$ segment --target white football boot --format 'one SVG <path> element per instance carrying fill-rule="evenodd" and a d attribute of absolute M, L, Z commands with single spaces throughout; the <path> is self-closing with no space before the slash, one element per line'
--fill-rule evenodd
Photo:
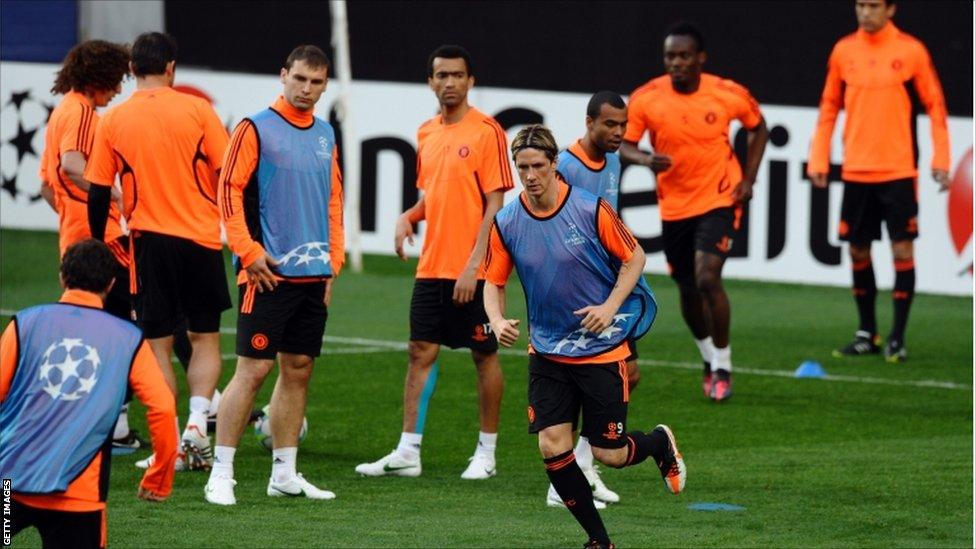
<path fill-rule="evenodd" d="M 355 471 L 361 475 L 374 477 L 389 476 L 418 477 L 422 471 L 421 462 L 419 456 L 415 461 L 407 460 L 401 457 L 395 449 L 394 451 L 377 461 L 370 463 L 364 463 L 356 466 Z"/>
<path fill-rule="evenodd" d="M 181 448 L 186 457 L 186 464 L 189 470 L 203 470 L 208 471 L 212 468 L 213 462 L 213 453 L 209 438 L 197 425 L 192 424 L 188 424 L 181 437 Z"/>
<path fill-rule="evenodd" d="M 549 507 L 565 507 L 565 505 L 561 498 L 556 491 L 552 484 L 550 484 L 546 500 L 546 505 Z M 594 499 L 594 505 L 597 510 L 601 510 L 606 508 L 607 504 L 597 499 Z"/>
<path fill-rule="evenodd" d="M 461 475 L 461 478 L 467 480 L 479 480 L 491 478 L 497 474 L 495 459 L 493 457 L 477 453 L 469 459 L 469 465 Z"/>
<path fill-rule="evenodd" d="M 146 458 L 135 462 L 135 467 L 142 469 L 148 469 L 155 463 L 155 453 Z M 178 452 L 177 458 L 175 462 L 175 472 L 182 472 L 187 471 L 185 457 L 183 452 Z"/>
<path fill-rule="evenodd" d="M 615 492 L 609 489 L 601 479 L 597 466 L 594 465 L 592 468 L 583 469 L 583 472 L 589 483 L 595 499 L 608 503 L 618 503 L 621 497 Z"/>
<path fill-rule="evenodd" d="M 319 489 L 304 479 L 305 478 L 299 473 L 284 483 L 275 483 L 272 477 L 269 481 L 267 488 L 267 495 L 273 497 L 305 497 L 310 499 L 323 500 L 328 500 L 335 499 L 336 494 L 330 491 Z"/>
<path fill-rule="evenodd" d="M 213 504 L 228 506 L 236 504 L 236 498 L 234 492 L 234 488 L 237 482 L 232 478 L 225 476 L 212 476 L 209 479 L 204 489 L 206 501 Z"/>

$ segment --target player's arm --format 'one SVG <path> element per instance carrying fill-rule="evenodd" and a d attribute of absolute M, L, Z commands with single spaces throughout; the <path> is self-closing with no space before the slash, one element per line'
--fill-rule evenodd
<path fill-rule="evenodd" d="M 326 280 L 325 305 L 329 306 L 331 299 L 331 294 L 334 280 L 339 274 L 344 264 L 345 258 L 345 243 L 344 236 L 342 175 L 338 162 L 338 147 L 334 147 L 332 156 L 331 181 L 331 192 L 329 206 L 329 222 L 330 260 L 332 267 L 333 277 Z"/>
<path fill-rule="evenodd" d="M 650 131 L 647 122 L 640 109 L 640 101 L 635 101 L 633 93 L 627 124 L 620 149 L 620 154 L 623 159 L 630 163 L 649 167 L 655 174 L 668 169 L 671 165 L 671 158 L 665 154 L 649 153 L 640 150 L 638 144 L 644 133 Z M 653 133 L 650 140 L 653 146 Z"/>
<path fill-rule="evenodd" d="M 39 190 L 40 195 L 51 208 L 57 213 L 57 207 L 55 201 L 54 189 L 51 185 L 46 179 L 42 179 L 41 183 L 40 192 Z"/>
<path fill-rule="evenodd" d="M 425 207 L 424 196 L 421 195 L 416 204 L 402 213 L 398 218 L 396 222 L 394 243 L 396 253 L 402 260 L 406 261 L 407 257 L 403 249 L 403 243 L 405 239 L 411 246 L 415 244 L 413 239 L 414 233 L 413 226 L 421 221 L 425 219 Z"/>
<path fill-rule="evenodd" d="M 645 253 L 630 231 L 605 199 L 600 199 L 597 214 L 597 222 L 599 238 L 606 250 L 622 262 L 616 282 L 610 294 L 602 304 L 585 306 L 573 313 L 582 317 L 581 326 L 594 333 L 601 333 L 612 324 L 613 318 L 625 300 L 631 293 L 642 275 L 646 259 Z"/>
<path fill-rule="evenodd" d="M 203 151 L 207 158 L 208 165 L 214 172 L 218 176 L 224 163 L 225 153 L 227 149 L 229 140 L 227 132 L 213 108 L 209 104 L 201 106 L 204 132 L 203 139 Z M 217 181 L 216 185 L 219 187 L 219 176 L 207 181 Z M 212 195 L 216 195 L 219 189 L 210 189 Z"/>
<path fill-rule="evenodd" d="M 486 194 L 485 211 L 479 229 L 475 244 L 469 257 L 464 269 L 455 285 L 453 299 L 456 304 L 462 305 L 471 301 L 474 297 L 477 285 L 478 271 L 483 264 L 487 247 L 489 232 L 493 223 L 494 217 L 504 204 L 504 190 L 496 190 Z"/>
<path fill-rule="evenodd" d="M 818 118 L 811 144 L 808 162 L 807 173 L 814 186 L 821 188 L 826 188 L 829 169 L 831 138 L 838 114 L 843 104 L 843 87 L 836 47 L 832 52 L 828 61 L 828 70 L 820 101 Z"/>
<path fill-rule="evenodd" d="M 89 227 L 92 237 L 98 240 L 104 240 L 105 227 L 107 223 L 115 178 L 120 168 L 108 139 L 108 129 L 105 119 L 98 126 L 94 134 L 93 142 L 89 156 L 84 168 L 84 179 L 89 183 L 88 190 L 88 204 L 87 208 Z"/>
<path fill-rule="evenodd" d="M 163 501 L 171 494 L 174 474 L 174 466 L 177 455 L 177 434 L 173 427 L 176 420 L 176 406 L 174 396 L 147 342 L 142 341 L 133 362 L 128 381 L 136 397 L 145 405 L 155 460 L 143 476 L 138 492 L 138 498 L 153 501 Z"/>
<path fill-rule="evenodd" d="M 258 139 L 253 123 L 247 119 L 243 119 L 235 129 L 230 144 L 225 151 L 218 186 L 217 196 L 220 213 L 226 232 L 228 244 L 232 251 L 239 256 L 249 284 L 255 284 L 258 291 L 271 290 L 278 284 L 271 267 L 278 264 L 251 235 L 247 226 L 244 210 L 244 192 L 250 182 L 258 161 Z"/>
<path fill-rule="evenodd" d="M 16 328 L 16 318 L 12 318 L 4 330 L 0 339 L 0 404 L 5 400 L 10 388 L 16 367 L 18 351 L 18 344 Z"/>
<path fill-rule="evenodd" d="M 920 99 L 930 117 L 931 134 L 933 145 L 933 157 L 931 162 L 932 176 L 940 186 L 940 191 L 946 191 L 949 187 L 950 149 L 947 122 L 947 110 L 941 85 L 936 71 L 929 54 L 923 47 L 922 58 L 919 62 L 915 77 L 916 88 Z"/>
<path fill-rule="evenodd" d="M 505 301 L 505 285 L 513 267 L 512 261 L 498 234 L 497 228 L 494 224 L 490 227 L 489 240 L 483 266 L 486 282 L 483 294 L 483 302 L 485 311 L 497 340 L 505 347 L 511 347 L 519 337 L 518 319 L 504 319 Z"/>
<path fill-rule="evenodd" d="M 764 118 L 760 113 L 757 123 L 747 129 L 747 148 L 745 164 L 743 168 L 743 179 L 733 192 L 733 199 L 737 202 L 744 203 L 749 201 L 752 196 L 752 190 L 768 140 L 769 132 Z"/>

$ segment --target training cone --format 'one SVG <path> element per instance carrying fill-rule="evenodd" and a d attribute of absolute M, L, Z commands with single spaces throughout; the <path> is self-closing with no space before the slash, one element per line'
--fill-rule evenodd
<path fill-rule="evenodd" d="M 826 372 L 819 362 L 810 360 L 802 362 L 795 372 L 795 378 L 823 378 L 826 376 Z"/>

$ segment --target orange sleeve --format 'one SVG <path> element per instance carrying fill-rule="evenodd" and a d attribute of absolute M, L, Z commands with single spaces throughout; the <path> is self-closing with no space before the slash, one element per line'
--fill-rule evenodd
<path fill-rule="evenodd" d="M 625 133 L 623 139 L 630 142 L 638 143 L 644 134 L 647 128 L 640 106 L 634 95 L 636 95 L 636 91 L 630 95 L 630 104 L 628 110 L 628 118 Z"/>
<path fill-rule="evenodd" d="M 947 110 L 941 85 L 930 55 L 924 46 L 920 44 L 921 53 L 915 76 L 916 87 L 921 101 L 930 117 L 931 133 L 933 144 L 933 156 L 931 164 L 931 169 L 950 171 L 950 149 L 947 125 Z"/>
<path fill-rule="evenodd" d="M 84 177 L 91 183 L 110 187 L 114 185 L 116 175 L 121 167 L 113 152 L 108 136 L 110 129 L 110 119 L 106 116 L 97 126 L 86 166 Z"/>
<path fill-rule="evenodd" d="M 228 145 L 228 137 L 227 132 L 211 105 L 207 104 L 202 107 L 203 112 L 204 132 L 204 139 L 203 148 L 209 164 L 214 171 L 220 170 L 223 166 L 225 151 Z"/>
<path fill-rule="evenodd" d="M 241 259 L 242 265 L 246 268 L 265 253 L 264 248 L 252 238 L 248 230 L 244 213 L 243 194 L 257 166 L 258 154 L 258 141 L 255 127 L 249 119 L 243 119 L 235 129 L 229 145 L 225 150 L 218 190 L 218 204 L 220 205 L 221 219 L 226 230 L 228 245 Z"/>
<path fill-rule="evenodd" d="M 623 262 L 628 261 L 633 255 L 638 243 L 633 235 L 607 201 L 600 198 L 597 214 L 597 224 L 600 241 L 608 252 Z"/>
<path fill-rule="evenodd" d="M 98 116 L 93 108 L 78 104 L 78 109 L 68 109 L 61 118 L 62 124 L 58 144 L 59 157 L 67 152 L 78 151 L 88 157 L 91 151 L 97 126 Z"/>
<path fill-rule="evenodd" d="M 747 130 L 755 129 L 760 122 L 762 117 L 761 111 L 758 103 L 748 90 L 744 87 L 732 81 L 726 81 L 728 85 L 727 89 L 730 93 L 731 99 L 731 115 L 740 121 Z"/>
<path fill-rule="evenodd" d="M 504 287 L 514 267 L 512 259 L 504 245 L 498 232 L 497 226 L 493 222 L 489 236 L 489 241 L 486 251 L 484 263 L 484 271 L 485 279 L 490 283 L 500 287 Z"/>
<path fill-rule="evenodd" d="M 333 272 L 333 276 L 338 276 L 345 261 L 345 251 L 343 210 L 344 206 L 343 199 L 342 176 L 338 162 L 339 152 L 337 145 L 332 154 L 332 174 L 331 193 L 329 205 L 329 212 L 330 258 Z"/>
<path fill-rule="evenodd" d="M 484 194 L 499 190 L 504 191 L 515 188 L 507 155 L 507 140 L 505 132 L 498 123 L 490 118 L 484 120 L 491 130 L 484 133 L 480 154 L 480 165 L 478 171 L 479 186 Z"/>
<path fill-rule="evenodd" d="M 177 454 L 177 434 L 174 427 L 176 420 L 176 406 L 174 397 L 148 344 L 143 340 L 135 358 L 128 379 L 134 393 L 147 409 L 147 417 L 155 458 L 153 465 L 145 472 L 140 486 L 160 496 L 166 497 L 171 493 L 174 476 L 174 467 Z"/>
<path fill-rule="evenodd" d="M 820 102 L 818 119 L 811 143 L 807 170 L 808 174 L 819 173 L 825 173 L 829 171 L 831 139 L 838 114 L 843 104 L 843 91 L 837 50 L 835 46 L 828 61 L 828 67 L 826 79 Z"/>
<path fill-rule="evenodd" d="M 16 329 L 16 319 L 12 318 L 0 337 L 0 402 L 4 401 L 11 385 L 17 362 L 18 348 L 18 343 Z"/>

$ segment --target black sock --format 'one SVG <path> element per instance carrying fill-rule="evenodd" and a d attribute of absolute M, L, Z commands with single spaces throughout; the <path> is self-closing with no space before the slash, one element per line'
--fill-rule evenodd
<path fill-rule="evenodd" d="M 913 260 L 895 261 L 896 273 L 894 287 L 892 293 L 894 311 L 893 326 L 888 339 L 904 343 L 904 334 L 914 293 L 916 276 Z"/>
<path fill-rule="evenodd" d="M 553 486 L 566 506 L 586 532 L 591 540 L 595 540 L 609 547 L 610 541 L 602 520 L 595 508 L 591 489 L 587 480 L 575 459 L 575 453 L 571 450 L 564 453 L 544 460 L 548 475 Z"/>
<path fill-rule="evenodd" d="M 875 312 L 875 301 L 877 293 L 874 270 L 871 261 L 854 262 L 852 267 L 853 277 L 853 291 L 859 315 L 859 330 L 867 332 L 874 336 L 877 332 L 877 328 Z"/>
<path fill-rule="evenodd" d="M 638 431 L 632 431 L 627 434 L 627 459 L 623 467 L 633 466 L 641 463 L 649 457 L 653 456 L 656 462 L 660 463 L 667 451 L 668 443 L 666 434 L 658 430 L 654 430 L 649 433 L 645 433 Z"/>

